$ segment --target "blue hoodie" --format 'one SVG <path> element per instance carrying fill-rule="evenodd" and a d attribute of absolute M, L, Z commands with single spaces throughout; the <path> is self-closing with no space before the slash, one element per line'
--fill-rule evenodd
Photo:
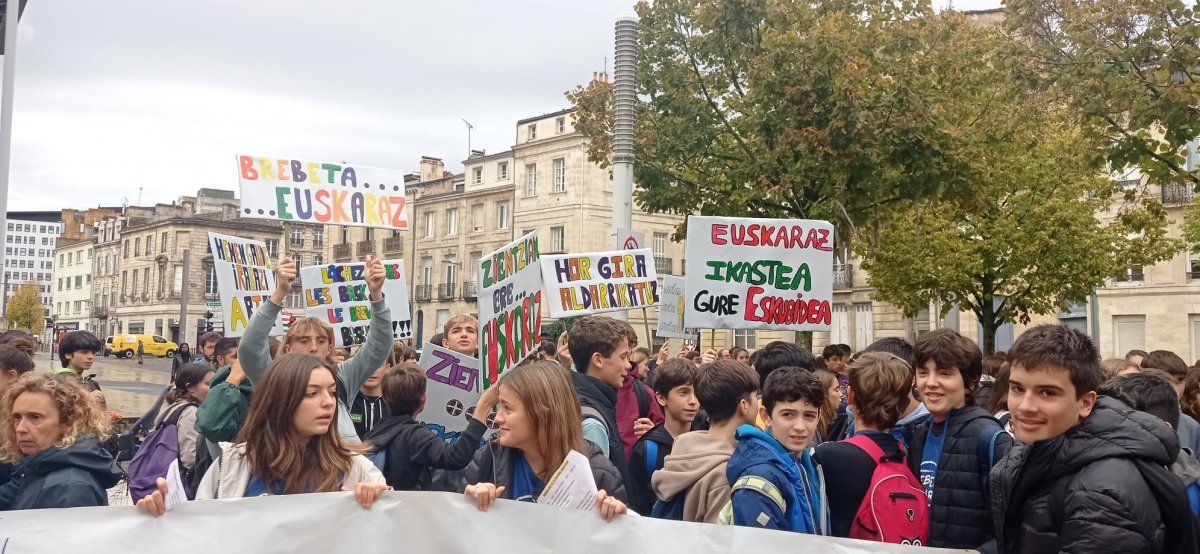
<path fill-rule="evenodd" d="M 738 444 L 728 463 L 727 476 L 732 487 L 743 477 L 752 476 L 766 480 L 777 488 L 786 503 L 786 510 L 780 510 L 778 504 L 761 491 L 745 488 L 734 489 L 731 498 L 734 524 L 784 530 L 810 534 L 827 535 L 828 520 L 824 498 L 823 477 L 807 450 L 797 459 L 772 436 L 752 425 L 741 425 L 736 432 Z"/>

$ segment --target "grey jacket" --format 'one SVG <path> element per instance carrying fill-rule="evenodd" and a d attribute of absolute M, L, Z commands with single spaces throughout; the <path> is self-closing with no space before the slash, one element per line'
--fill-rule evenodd
<path fill-rule="evenodd" d="M 355 395 L 365 382 L 387 359 L 392 349 L 393 336 L 391 328 L 390 312 L 384 301 L 371 302 L 372 318 L 366 340 L 356 356 L 345 361 L 338 368 L 338 375 L 344 386 L 342 390 Z M 246 376 L 256 385 L 261 381 L 271 361 L 268 336 L 283 307 L 268 299 L 256 309 L 239 343 L 238 357 Z M 339 394 L 338 416 L 336 425 L 342 440 L 351 444 L 361 443 L 349 414 L 348 400 Z"/>

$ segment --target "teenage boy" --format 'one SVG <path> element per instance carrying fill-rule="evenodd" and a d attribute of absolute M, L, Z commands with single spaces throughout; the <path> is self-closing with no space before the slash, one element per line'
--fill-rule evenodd
<path fill-rule="evenodd" d="M 343 441 L 354 445 L 361 442 L 350 419 L 348 405 L 352 400 L 351 396 L 384 363 L 392 349 L 393 340 L 390 312 L 385 302 L 382 290 L 386 272 L 381 262 L 368 256 L 365 263 L 366 284 L 370 303 L 371 319 L 366 339 L 357 356 L 337 364 L 338 396 L 337 429 Z M 298 274 L 297 264 L 289 257 L 283 257 L 276 266 L 276 288 L 268 299 L 255 310 L 240 342 L 238 357 L 246 376 L 253 382 L 261 381 L 271 360 L 268 337 Z M 293 322 L 280 349 L 282 353 L 308 353 L 330 361 L 334 343 L 333 329 L 326 323 L 314 318 L 302 318 Z"/>
<path fill-rule="evenodd" d="M 695 522 L 717 523 L 722 511 L 730 497 L 730 484 L 726 474 L 729 460 L 737 443 L 735 435 L 739 426 L 754 423 L 759 412 L 758 377 L 747 365 L 731 360 L 719 360 L 699 368 L 695 380 L 694 391 L 701 407 L 710 417 L 710 427 L 705 431 L 695 431 L 676 436 L 671 455 L 665 459 L 663 467 L 652 474 L 651 483 L 658 500 L 654 512 L 669 518 Z"/>
<path fill-rule="evenodd" d="M 65 334 L 59 344 L 59 356 L 62 367 L 55 370 L 55 373 L 74 375 L 86 389 L 92 392 L 92 397 L 103 412 L 107 409 L 106 400 L 100 386 L 94 379 L 94 374 L 85 376 L 84 373 L 90 370 L 94 362 L 95 355 L 103 350 L 103 342 L 90 331 L 72 331 Z"/>
<path fill-rule="evenodd" d="M 820 475 L 807 449 L 816 432 L 820 411 L 826 399 L 823 385 L 813 373 L 799 368 L 781 368 L 769 375 L 762 394 L 761 415 L 767 426 L 766 432 L 753 425 L 742 425 L 736 431 L 737 446 L 728 463 L 727 477 L 731 485 L 730 511 L 723 518 L 724 523 L 820 535 L 828 535 L 828 514 Z"/>
<path fill-rule="evenodd" d="M 1103 375 L 1096 348 L 1088 336 L 1062 326 L 1040 325 L 1023 333 L 1009 350 L 1010 368 L 1008 404 L 1018 444 L 992 473 L 991 484 L 998 551 L 1007 553 L 1030 552 L 1120 552 L 1125 553 L 1196 552 L 1193 518 L 1181 482 L 1165 468 L 1178 456 L 1179 444 L 1175 433 L 1157 417 L 1137 411 L 1112 398 L 1096 396 Z"/>
<path fill-rule="evenodd" d="M 901 418 L 892 427 L 890 432 L 897 440 L 903 442 L 903 430 L 906 426 L 919 424 L 929 419 L 930 415 L 928 410 L 921 401 L 914 387 L 910 385 L 908 395 L 911 399 Z M 885 337 L 874 342 L 866 348 L 860 351 L 860 355 L 865 353 L 876 352 L 890 353 L 902 360 L 912 369 L 916 364 L 912 345 L 902 338 L 892 337 Z M 855 429 L 852 425 L 851 431 L 853 436 Z"/>
<path fill-rule="evenodd" d="M 755 353 L 756 357 L 753 367 L 759 377 L 759 392 L 764 390 L 767 377 L 779 368 L 790 367 L 812 371 L 816 365 L 816 361 L 811 352 L 792 343 L 781 341 L 773 341 Z M 766 422 L 762 416 L 758 415 L 755 424 L 761 429 L 766 429 Z"/>
<path fill-rule="evenodd" d="M 916 386 L 931 416 L 930 420 L 904 429 L 905 442 L 912 454 L 908 458 L 910 468 L 920 480 L 930 503 L 929 547 L 976 549 L 993 538 L 993 531 L 986 484 L 990 468 L 1007 453 L 1012 444 L 1011 438 L 992 415 L 972 402 L 971 393 L 978 385 L 982 372 L 982 353 L 975 344 L 952 330 L 940 329 L 921 335 L 914 346 Z"/>
<path fill-rule="evenodd" d="M 391 414 L 382 420 L 365 438 L 382 456 L 374 456 L 389 486 L 396 490 L 435 490 L 431 469 L 461 471 L 470 464 L 486 430 L 485 420 L 498 392 L 498 387 L 492 387 L 485 391 L 478 402 L 466 429 L 453 443 L 448 443 L 415 418 L 424 410 L 426 398 L 426 375 L 415 362 L 405 362 L 388 369 L 381 379 L 382 394 Z"/>
<path fill-rule="evenodd" d="M 350 416 L 358 436 L 364 437 L 381 421 L 390 415 L 390 410 L 382 395 L 382 376 L 392 367 L 391 359 L 401 359 L 403 352 L 403 345 L 397 341 L 393 343 L 393 354 L 364 383 L 354 398 L 350 408 Z"/>
<path fill-rule="evenodd" d="M 846 374 L 846 365 L 850 360 L 850 350 L 848 346 L 843 350 L 843 345 L 837 344 L 829 344 L 822 349 L 822 357 L 827 368 L 836 375 L 842 399 L 839 408 L 843 407 L 847 404 L 848 378 Z"/>
<path fill-rule="evenodd" d="M 694 382 L 697 370 L 694 364 L 678 357 L 663 364 L 657 368 L 654 389 L 654 399 L 665 414 L 664 421 L 650 429 L 637 440 L 632 449 L 630 464 L 632 482 L 626 485 L 627 491 L 637 489 L 636 495 L 640 504 L 632 507 L 638 513 L 650 515 L 656 497 L 651 487 L 651 476 L 663 466 L 665 457 L 671 453 L 675 438 L 689 431 L 700 406 L 694 392 Z"/>
<path fill-rule="evenodd" d="M 620 472 L 623 482 L 632 482 L 617 420 L 616 404 L 618 391 L 628 375 L 630 350 L 636 345 L 636 334 L 627 322 L 601 316 L 586 316 L 575 322 L 571 329 L 568 346 L 576 369 L 571 374 L 572 384 L 578 396 L 581 407 L 583 437 L 598 446 Z"/>
<path fill-rule="evenodd" d="M 477 357 L 478 339 L 478 322 L 475 317 L 465 314 L 459 314 L 450 318 L 444 326 L 442 341 L 438 344 L 457 353 L 473 357 Z"/>
<path fill-rule="evenodd" d="M 913 400 L 911 394 L 913 371 L 908 362 L 891 353 L 864 351 L 847 366 L 849 382 L 849 404 L 855 415 L 856 435 L 849 440 L 822 444 L 816 448 L 814 458 L 824 472 L 830 517 L 830 535 L 838 537 L 849 537 L 859 509 L 873 486 L 878 485 L 874 474 L 881 460 L 900 463 L 897 471 L 919 497 L 915 499 L 923 509 L 927 502 L 919 482 L 905 464 L 906 450 L 890 431 Z M 927 517 L 921 524 L 923 533 L 909 533 L 904 540 L 927 535 Z M 899 498 L 899 505 L 894 498 L 892 506 L 905 510 L 907 500 Z M 873 529 L 881 536 L 886 539 L 890 530 Z M 913 510 L 927 514 L 927 509 Z"/>

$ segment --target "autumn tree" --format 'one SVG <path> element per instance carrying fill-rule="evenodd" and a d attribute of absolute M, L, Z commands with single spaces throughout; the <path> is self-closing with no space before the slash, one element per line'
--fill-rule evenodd
<path fill-rule="evenodd" d="M 41 300 L 39 285 L 31 283 L 26 283 L 19 286 L 16 292 L 9 298 L 6 308 L 6 316 L 10 328 L 27 330 L 36 336 L 42 332 L 45 326 L 44 310 Z"/>

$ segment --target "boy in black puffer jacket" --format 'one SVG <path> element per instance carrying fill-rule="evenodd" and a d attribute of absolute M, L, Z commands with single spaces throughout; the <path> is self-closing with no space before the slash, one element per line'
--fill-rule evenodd
<path fill-rule="evenodd" d="M 636 490 L 634 496 L 639 502 L 630 506 L 641 515 L 650 515 L 657 499 L 652 489 L 651 478 L 654 472 L 663 467 L 666 456 L 671 453 L 675 437 L 689 431 L 699 409 L 693 386 L 697 370 L 696 366 L 686 359 L 678 358 L 660 365 L 654 387 L 655 399 L 663 409 L 665 421 L 643 434 L 633 446 L 630 467 L 632 482 L 626 486 Z"/>
<path fill-rule="evenodd" d="M 982 549 L 986 552 L 1098 552 L 1155 553 L 1197 552 L 1196 521 L 1190 510 L 1182 482 L 1166 468 L 1179 453 L 1178 437 L 1162 419 L 1133 409 L 1110 397 L 1096 397 L 1102 377 L 1097 349 L 1086 335 L 1061 326 L 1041 325 L 1024 333 L 1010 351 L 1011 370 L 1008 404 L 1013 416 L 1013 430 L 1020 443 L 995 467 L 991 475 L 992 504 L 998 543 Z"/>

